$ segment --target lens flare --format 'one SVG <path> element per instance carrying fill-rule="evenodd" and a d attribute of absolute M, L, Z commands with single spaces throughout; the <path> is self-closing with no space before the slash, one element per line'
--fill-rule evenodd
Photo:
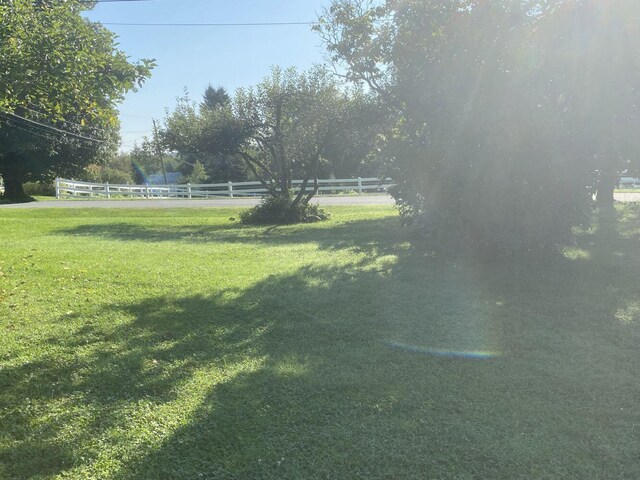
<path fill-rule="evenodd" d="M 148 179 L 141 167 L 135 162 L 132 161 L 132 165 L 134 170 L 135 170 L 137 176 L 141 179 L 143 184 L 147 184 L 148 183 Z"/>
<path fill-rule="evenodd" d="M 424 347 L 397 342 L 384 342 L 388 347 L 414 353 L 443 357 L 473 359 L 492 359 L 502 356 L 502 352 L 488 350 L 468 351 L 462 351 L 440 349 Z"/>

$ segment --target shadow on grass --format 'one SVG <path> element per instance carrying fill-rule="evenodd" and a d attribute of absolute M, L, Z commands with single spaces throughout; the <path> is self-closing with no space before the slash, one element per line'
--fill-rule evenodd
<path fill-rule="evenodd" d="M 322 244 L 331 249 L 337 245 L 369 252 L 367 260 L 338 270 L 309 266 L 289 275 L 275 275 L 241 292 L 220 292 L 207 296 L 148 298 L 133 304 L 108 306 L 128 320 L 114 325 L 88 321 L 69 335 L 43 339 L 43 355 L 38 362 L 0 370 L 0 391 L 14 426 L 2 435 L 23 440 L 0 452 L 7 478 L 45 477 L 66 472 L 82 477 L 82 467 L 117 479 L 273 478 L 639 478 L 640 468 L 636 461 L 639 418 L 636 405 L 640 389 L 635 380 L 640 363 L 636 348 L 640 337 L 636 323 L 617 321 L 617 311 L 638 296 L 638 238 L 615 229 L 599 228 L 581 238 L 581 247 L 590 251 L 589 261 L 551 260 L 525 265 L 491 266 L 439 260 L 399 246 L 396 238 L 368 234 L 388 228 L 384 220 L 349 224 L 332 229 Z M 318 241 L 315 235 L 295 233 L 273 244 Z M 473 351 L 493 352 L 483 361 L 457 355 Z M 379 263 L 379 251 L 397 256 L 393 263 Z M 69 361 L 54 361 L 61 351 Z M 630 230 L 637 220 L 628 218 Z"/>
<path fill-rule="evenodd" d="M 297 226 L 267 226 L 263 227 L 247 226 L 236 223 L 221 225 L 143 225 L 132 223 L 122 223 L 88 224 L 61 230 L 54 233 L 79 237 L 94 237 L 117 241 L 157 243 L 164 242 L 184 242 L 198 244 L 230 243 L 249 244 L 280 245 L 313 243 L 328 249 L 351 249 L 369 253 L 383 247 L 387 250 L 395 245 L 389 242 L 388 232 L 394 232 L 393 238 L 399 239 L 403 238 L 399 219 L 395 216 L 379 219 L 350 221 L 334 225 L 321 222 L 316 224 L 305 224 Z"/>

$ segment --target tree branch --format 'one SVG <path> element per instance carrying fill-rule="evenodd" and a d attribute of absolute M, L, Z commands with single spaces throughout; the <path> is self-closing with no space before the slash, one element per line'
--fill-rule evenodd
<path fill-rule="evenodd" d="M 274 194 L 273 187 L 258 171 L 256 167 L 258 167 L 263 170 L 263 173 L 266 173 L 270 180 L 273 180 L 273 175 L 269 169 L 261 162 L 245 152 L 239 152 L 240 156 L 244 159 L 251 170 L 261 183 L 270 193 Z"/>

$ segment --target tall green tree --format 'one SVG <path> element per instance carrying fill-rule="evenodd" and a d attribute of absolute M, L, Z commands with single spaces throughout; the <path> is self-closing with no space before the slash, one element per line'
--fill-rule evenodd
<path fill-rule="evenodd" d="M 99 24 L 91 22 L 81 15 L 84 10 L 92 7 L 92 3 L 81 0 L 47 1 L 14 0 L 0 3 L 0 130 L 0 174 L 4 180 L 6 197 L 18 200 L 25 197 L 22 187 L 22 182 L 52 179 L 55 175 L 76 175 L 88 164 L 102 162 L 111 157 L 117 147 L 118 131 L 117 105 L 128 91 L 141 85 L 150 74 L 154 64 L 150 59 L 130 64 L 125 53 L 117 49 L 116 38 L 114 34 Z"/>
<path fill-rule="evenodd" d="M 227 106 L 231 102 L 231 98 L 228 94 L 225 88 L 220 86 L 215 89 L 210 83 L 203 94 L 203 100 L 199 107 L 203 110 L 213 110 L 219 107 Z"/>
<path fill-rule="evenodd" d="M 386 174 L 387 169 L 381 157 L 376 154 L 382 133 L 388 130 L 393 121 L 393 116 L 389 109 L 373 95 L 361 88 L 351 88 L 346 90 L 341 102 L 335 111 L 336 117 L 330 126 L 329 135 L 323 154 L 326 163 L 323 167 L 323 176 L 332 175 L 336 178 L 346 178 L 380 176 Z"/>
<path fill-rule="evenodd" d="M 291 206 L 305 205 L 317 192 L 317 181 L 318 171 L 331 136 L 332 128 L 345 95 L 337 80 L 323 69 L 318 67 L 304 73 L 292 68 L 285 70 L 275 67 L 270 76 L 253 88 L 237 90 L 233 105 L 235 118 L 239 121 L 246 133 L 246 140 L 240 153 L 248 166 L 269 191 L 272 196 L 291 198 Z M 292 195 L 293 181 L 297 178 L 303 180 L 297 195 Z"/>
<path fill-rule="evenodd" d="M 376 2 L 361 0 L 338 0 L 330 6 L 317 28 L 324 38 L 334 61 L 345 66 L 348 79 L 365 83 L 396 112 L 398 121 L 386 136 L 386 152 L 398 185 L 395 195 L 402 212 L 421 225 L 428 236 L 441 245 L 508 251 L 547 248 L 571 239 L 571 226 L 587 221 L 590 207 L 586 186 L 592 184 L 594 176 L 623 163 L 634 149 L 621 147 L 637 128 L 637 78 L 637 28 L 627 18 L 637 18 L 636 8 L 630 1 L 603 2 L 570 0 L 557 2 L 464 0 L 412 0 Z M 606 62 L 608 54 L 615 62 Z"/>
<path fill-rule="evenodd" d="M 594 174 L 598 206 L 604 210 L 613 206 L 613 192 L 622 171 L 640 174 L 640 139 L 636 133 L 640 127 L 640 27 L 638 23 L 640 16 L 640 3 L 629 0 L 613 0 L 606 2 L 591 0 L 564 0 L 555 4 L 553 9 L 541 15 L 531 39 L 543 53 L 541 72 L 545 73 L 547 94 L 555 100 L 555 129 L 562 134 L 556 145 L 564 154 L 579 156 Z"/>
<path fill-rule="evenodd" d="M 239 150 L 246 138 L 246 130 L 234 116 L 230 102 L 214 103 L 207 107 L 203 103 L 198 107 L 187 94 L 179 98 L 175 109 L 165 117 L 160 135 L 163 145 L 167 150 L 176 154 L 181 161 L 180 170 L 186 178 L 202 177 L 202 171 L 194 177 L 194 168 L 198 165 L 204 168 L 206 182 L 247 181 L 248 172 L 243 160 L 239 157 Z"/>
<path fill-rule="evenodd" d="M 299 72 L 295 69 L 274 68 L 270 76 L 254 87 L 239 90 L 229 102 L 215 103 L 204 109 L 204 104 L 199 108 L 185 96 L 165 119 L 162 136 L 168 149 L 177 152 L 190 164 L 201 162 L 209 172 L 212 159 L 216 159 L 217 165 L 224 161 L 228 167 L 241 164 L 275 196 L 291 199 L 291 206 L 305 205 L 316 192 L 314 180 L 321 174 L 329 174 L 334 166 L 344 173 L 350 163 L 357 164 L 373 145 L 375 138 L 369 123 L 355 120 L 356 112 L 363 112 L 372 105 L 363 93 L 347 89 L 332 75 L 319 67 L 306 72 Z M 298 193 L 293 195 L 293 179 L 303 179 L 303 184 Z M 345 157 L 340 156 L 338 144 L 351 153 Z"/>

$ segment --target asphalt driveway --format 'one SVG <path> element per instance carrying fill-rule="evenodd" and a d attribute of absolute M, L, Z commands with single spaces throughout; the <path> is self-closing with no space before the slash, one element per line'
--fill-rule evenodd
<path fill-rule="evenodd" d="M 251 207 L 259 203 L 259 198 L 221 198 L 201 200 L 175 199 L 170 200 L 162 199 L 108 200 L 59 200 L 43 201 L 19 204 L 0 205 L 0 209 L 65 208 L 147 208 L 156 209 L 179 208 L 205 208 L 218 207 L 222 208 Z M 318 196 L 312 201 L 324 206 L 346 206 L 369 205 L 390 205 L 394 203 L 392 198 L 388 195 L 366 195 L 362 196 Z"/>

